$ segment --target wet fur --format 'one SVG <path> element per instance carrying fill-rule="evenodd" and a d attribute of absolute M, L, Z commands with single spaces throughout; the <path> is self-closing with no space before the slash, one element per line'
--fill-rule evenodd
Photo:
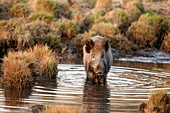
<path fill-rule="evenodd" d="M 111 47 L 109 41 L 105 38 L 100 36 L 96 36 L 91 39 L 87 40 L 86 44 L 83 47 L 83 61 L 85 69 L 87 75 L 87 79 L 88 78 L 95 82 L 96 78 L 98 79 L 97 83 L 102 83 L 106 80 L 106 76 L 109 71 L 110 68 L 112 64 L 113 56 L 112 58 Z M 95 71 L 92 69 L 90 68 L 95 67 L 95 69 L 102 70 L 103 70 L 103 74 L 105 75 L 102 76 L 97 76 L 95 75 Z M 92 54 L 95 54 L 96 59 L 94 60 L 92 60 Z M 99 67 L 98 64 L 100 61 L 97 60 L 102 60 L 102 63 Z M 100 58 L 102 53 L 104 54 L 104 58 L 102 59 Z"/>

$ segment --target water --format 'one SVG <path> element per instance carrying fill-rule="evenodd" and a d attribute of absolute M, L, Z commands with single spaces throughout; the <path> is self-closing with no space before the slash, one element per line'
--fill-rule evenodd
<path fill-rule="evenodd" d="M 9 112 L 13 113 L 17 112 L 26 113 L 30 113 L 29 107 L 35 104 L 63 105 L 72 106 L 77 106 L 81 108 L 86 108 L 88 112 L 95 113 L 93 112 L 100 113 L 110 113 L 108 112 L 117 113 L 137 113 L 139 106 L 142 102 L 146 102 L 148 99 L 148 95 L 153 92 L 157 90 L 166 90 L 170 95 L 170 88 L 169 84 L 168 77 L 170 77 L 170 73 L 162 70 L 161 66 L 158 66 L 159 69 L 157 69 L 157 66 L 152 66 L 155 64 L 141 64 L 141 66 L 145 67 L 152 67 L 152 70 L 148 69 L 141 68 L 139 64 L 135 66 L 139 68 L 133 68 L 134 64 L 130 66 L 130 62 L 115 61 L 115 66 L 112 66 L 107 78 L 107 84 L 104 86 L 100 85 L 96 85 L 86 81 L 86 77 L 83 65 L 59 64 L 58 68 L 61 70 L 58 73 L 57 78 L 52 80 L 39 80 L 35 81 L 35 85 L 31 89 L 27 89 L 20 92 L 18 91 L 12 91 L 8 89 L 5 89 L 0 86 L 0 112 L 5 113 Z M 123 66 L 129 66 L 125 67 L 119 66 L 123 64 L 128 64 Z"/>

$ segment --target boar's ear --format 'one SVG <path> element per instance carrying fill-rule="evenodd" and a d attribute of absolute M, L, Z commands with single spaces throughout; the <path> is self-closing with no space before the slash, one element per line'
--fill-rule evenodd
<path fill-rule="evenodd" d="M 93 48 L 94 44 L 93 40 L 91 39 L 86 40 L 86 44 L 85 42 L 86 47 L 85 48 L 87 53 L 90 53 L 90 50 Z"/>
<path fill-rule="evenodd" d="M 109 49 L 109 42 L 110 41 L 106 40 L 105 45 L 105 51 L 107 52 Z"/>

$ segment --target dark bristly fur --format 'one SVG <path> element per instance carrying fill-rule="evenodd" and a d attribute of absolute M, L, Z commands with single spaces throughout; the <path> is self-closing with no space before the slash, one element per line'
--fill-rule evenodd
<path fill-rule="evenodd" d="M 96 36 L 91 39 L 87 40 L 83 48 L 83 60 L 85 69 L 87 76 L 87 78 L 95 82 L 95 83 L 99 83 L 103 84 L 106 80 L 107 73 L 108 73 L 110 68 L 112 64 L 113 57 L 111 51 L 111 47 L 109 41 L 105 38 L 100 36 Z"/>

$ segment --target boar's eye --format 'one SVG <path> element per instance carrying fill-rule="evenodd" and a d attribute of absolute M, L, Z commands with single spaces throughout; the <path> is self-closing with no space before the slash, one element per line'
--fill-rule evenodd
<path fill-rule="evenodd" d="M 95 54 L 92 54 L 92 58 L 95 58 Z"/>
<path fill-rule="evenodd" d="M 101 58 L 104 58 L 104 54 L 103 55 L 102 53 Z"/>

